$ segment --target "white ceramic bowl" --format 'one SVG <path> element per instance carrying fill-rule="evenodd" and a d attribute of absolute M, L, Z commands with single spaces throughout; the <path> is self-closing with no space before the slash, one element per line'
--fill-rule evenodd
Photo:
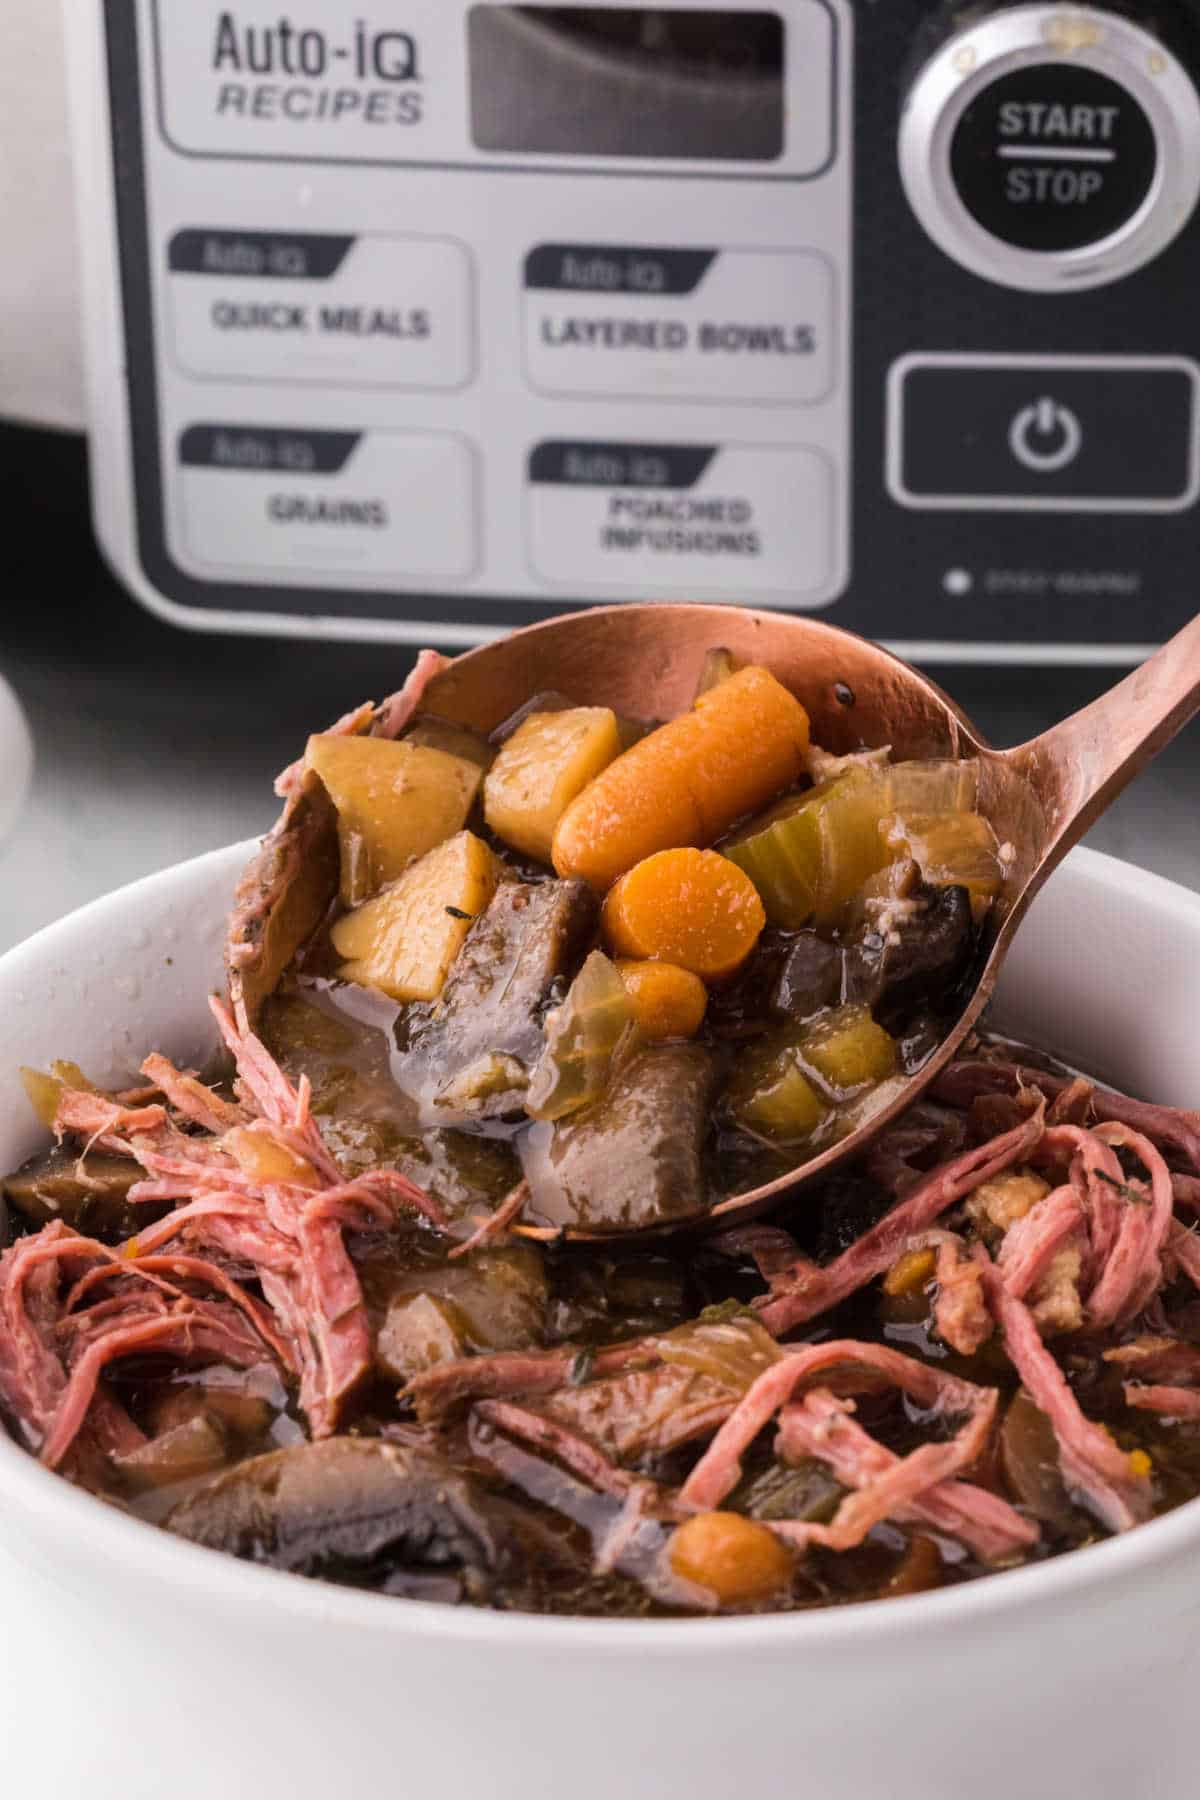
<path fill-rule="evenodd" d="M 86 1793 L 90 1800 L 231 1800 L 432 1793 L 449 1800 L 727 1800 L 732 1791 L 763 1800 L 1188 1800 L 1197 1791 L 1192 1709 L 1200 1670 L 1200 1502 L 1137 1531 L 1049 1564 L 924 1596 L 800 1616 L 728 1621 L 596 1622 L 491 1614 L 369 1596 L 245 1566 L 130 1520 L 67 1485 L 0 1436 L 0 1758 L 4 1792 L 39 1800 Z M 218 983 L 221 923 L 248 847 L 240 845 L 146 879 L 53 926 L 0 960 L 0 1166 L 12 1166 L 38 1142 L 17 1082 L 16 1065 L 71 1056 L 101 1080 L 127 1074 L 152 1045 L 184 1059 L 208 1047 L 205 991 Z M 1116 1081 L 1178 1104 L 1200 1091 L 1200 897 L 1095 853 L 1075 852 L 1035 907 L 1001 986 L 1000 1021 Z"/>

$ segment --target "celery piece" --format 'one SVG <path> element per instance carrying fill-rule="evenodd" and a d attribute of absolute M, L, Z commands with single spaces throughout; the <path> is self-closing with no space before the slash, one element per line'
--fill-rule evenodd
<path fill-rule="evenodd" d="M 796 930 L 813 918 L 819 924 L 832 924 L 847 900 L 887 859 L 877 830 L 883 799 L 878 770 L 858 766 L 800 795 L 787 797 L 739 831 L 721 848 L 755 883 L 771 923 Z"/>
<path fill-rule="evenodd" d="M 848 1004 L 832 1010 L 809 1023 L 799 1044 L 799 1051 L 804 1063 L 816 1074 L 835 1100 L 847 1099 L 893 1075 L 897 1067 L 897 1051 L 895 1041 L 873 1018 L 868 1008 L 860 1004 Z"/>
<path fill-rule="evenodd" d="M 726 1092 L 735 1119 L 751 1131 L 782 1142 L 797 1143 L 810 1139 L 829 1116 L 830 1108 L 804 1072 L 794 1032 L 777 1037 L 744 1060 Z"/>

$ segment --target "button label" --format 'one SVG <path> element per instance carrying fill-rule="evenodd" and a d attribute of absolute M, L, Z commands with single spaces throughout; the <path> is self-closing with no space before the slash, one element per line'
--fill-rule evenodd
<path fill-rule="evenodd" d="M 470 574 L 476 560 L 473 456 L 465 441 L 447 434 L 335 431 L 199 423 L 184 430 L 179 441 L 179 498 L 185 542 L 197 563 L 230 571 L 251 568 L 295 573 L 306 570 L 380 577 L 419 574 L 450 579 Z"/>
<path fill-rule="evenodd" d="M 176 233 L 168 246 L 169 296 L 176 358 L 184 371 L 201 377 L 331 383 L 444 390 L 464 386 L 473 374 L 474 326 L 469 257 L 465 247 L 448 239 L 304 234 L 187 228 Z"/>
<path fill-rule="evenodd" d="M 554 583 L 643 584 L 653 589 L 727 589 L 805 594 L 824 588 L 830 577 L 833 536 L 833 490 L 830 466 L 820 452 L 798 447 L 635 444 L 550 441 L 537 445 L 529 460 L 529 516 L 532 561 L 539 575 Z"/>
<path fill-rule="evenodd" d="M 834 384 L 834 275 L 827 261 L 816 253 L 545 244 L 532 250 L 525 264 L 525 348 L 530 383 L 547 393 L 812 405 L 827 396 Z"/>
<path fill-rule="evenodd" d="M 956 127 L 951 148 L 951 172 L 961 200 L 976 222 L 1009 245 L 1046 252 L 1067 251 L 1099 242 L 1119 230 L 1136 214 L 1152 189 L 1158 158 L 1155 134 L 1148 117 L 1132 94 L 1106 75 L 1087 67 L 1051 62 L 1008 73 L 983 89 L 965 109 Z"/>

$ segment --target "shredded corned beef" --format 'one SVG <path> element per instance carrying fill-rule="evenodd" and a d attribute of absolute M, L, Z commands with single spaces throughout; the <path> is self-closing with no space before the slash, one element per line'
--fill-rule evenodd
<path fill-rule="evenodd" d="M 334 1433 L 344 1401 L 371 1368 L 372 1342 L 361 1286 L 344 1244 L 345 1229 L 392 1222 L 399 1211 L 414 1212 L 439 1228 L 445 1223 L 440 1207 L 395 1169 L 374 1169 L 347 1181 L 327 1148 L 311 1112 L 307 1079 L 294 1088 L 259 1041 L 215 998 L 211 1010 L 235 1062 L 244 1103 L 235 1106 L 157 1055 L 143 1065 L 167 1104 L 125 1108 L 90 1090 L 63 1088 L 58 1099 L 55 1128 L 91 1138 L 140 1162 L 149 1178 L 130 1189 L 130 1201 L 183 1201 L 176 1211 L 140 1232 L 120 1258 L 109 1248 L 48 1228 L 36 1238 L 21 1240 L 0 1262 L 4 1330 L 0 1335 L 0 1397 L 48 1462 L 61 1462 L 87 1417 L 103 1367 L 118 1357 L 153 1348 L 186 1361 L 201 1355 L 244 1367 L 267 1358 L 299 1378 L 300 1402 L 315 1438 Z M 239 1164 L 237 1133 L 258 1133 L 285 1154 L 281 1166 L 304 1174 L 303 1182 L 266 1179 Z M 77 1281 L 64 1301 L 57 1274 L 35 1274 L 39 1260 L 99 1259 L 103 1267 Z M 257 1278 L 274 1319 L 212 1260 L 213 1255 L 236 1259 Z M 82 1302 L 116 1274 L 140 1287 L 136 1300 Z M 171 1268 L 221 1292 L 223 1299 L 202 1301 L 167 1281 Z M 181 1239 L 187 1250 L 163 1256 L 162 1246 Z M 56 1344 L 61 1337 L 69 1348 L 65 1363 Z"/>
<path fill-rule="evenodd" d="M 1177 1386 L 1131 1382 L 1124 1384 L 1123 1391 L 1128 1405 L 1180 1419 L 1200 1418 L 1200 1391 Z"/>
<path fill-rule="evenodd" d="M 1043 1119 L 1040 1111 L 999 1138 L 974 1148 L 923 1177 L 885 1217 L 824 1270 L 810 1263 L 782 1272 L 773 1282 L 771 1295 L 757 1303 L 763 1324 L 775 1335 L 782 1335 L 827 1310 L 887 1270 L 903 1250 L 907 1241 L 928 1228 L 943 1212 L 1000 1171 L 1029 1158 L 1043 1135 Z"/>
<path fill-rule="evenodd" d="M 679 1491 L 679 1504 L 687 1511 L 717 1508 L 740 1480 L 744 1452 L 779 1409 L 791 1401 L 802 1383 L 823 1375 L 825 1387 L 861 1392 L 865 1372 L 870 1387 L 878 1376 L 937 1415 L 961 1414 L 964 1423 L 947 1441 L 927 1443 L 881 1470 L 871 1481 L 846 1497 L 828 1526 L 806 1522 L 772 1521 L 772 1528 L 796 1544 L 820 1543 L 834 1549 L 849 1549 L 861 1542 L 873 1526 L 903 1507 L 909 1507 L 929 1489 L 958 1475 L 977 1459 L 986 1445 L 998 1401 L 997 1390 L 976 1386 L 883 1346 L 849 1340 L 834 1340 L 829 1343 L 795 1349 L 760 1375 L 719 1431 Z"/>
<path fill-rule="evenodd" d="M 821 1462 L 844 1492 L 831 1518 L 763 1516 L 771 1531 L 798 1550 L 849 1551 L 885 1521 L 955 1540 L 983 1565 L 1021 1560 L 1040 1541 L 1043 1528 L 996 1489 L 997 1349 L 988 1349 L 977 1380 L 860 1336 L 787 1343 L 798 1327 L 837 1332 L 821 1321 L 909 1253 L 934 1251 L 925 1328 L 960 1358 L 973 1359 L 994 1334 L 1024 1390 L 1051 1428 L 1068 1494 L 1116 1532 L 1150 1516 L 1154 1491 L 1148 1459 L 1130 1456 L 1084 1409 L 1046 1337 L 1142 1331 L 1094 1351 L 1120 1380 L 1129 1409 L 1159 1415 L 1173 1431 L 1200 1419 L 1200 1348 L 1172 1326 L 1162 1298 L 1180 1278 L 1200 1289 L 1200 1239 L 1174 1213 L 1200 1204 L 1200 1177 L 1169 1167 L 1168 1156 L 1188 1156 L 1192 1116 L 1124 1103 L 1085 1084 L 981 1059 L 941 1086 L 944 1106 L 886 1134 L 875 1174 L 897 1197 L 888 1212 L 824 1265 L 778 1225 L 760 1222 L 715 1234 L 711 1252 L 754 1266 L 765 1288 L 751 1309 L 624 1341 L 493 1351 L 438 1362 L 410 1380 L 399 1395 L 434 1439 L 464 1417 L 473 1455 L 593 1530 L 596 1573 L 625 1571 L 658 1592 L 660 1548 L 673 1527 L 698 1512 L 720 1509 L 769 1450 L 781 1465 Z M 59 1095 L 56 1128 L 141 1164 L 129 1201 L 170 1207 L 118 1250 L 51 1224 L 0 1257 L 0 1404 L 47 1465 L 83 1468 L 82 1455 L 141 1453 L 147 1439 L 103 1380 L 112 1363 L 149 1352 L 191 1367 L 269 1368 L 295 1381 L 312 1438 L 329 1437 L 372 1363 L 372 1326 L 345 1233 L 389 1228 L 401 1211 L 445 1231 L 441 1208 L 395 1168 L 345 1178 L 319 1131 L 307 1080 L 289 1081 L 245 1019 L 214 999 L 212 1012 L 236 1066 L 236 1101 L 156 1055 L 142 1065 L 153 1086 L 113 1097 L 65 1086 Z M 524 1183 L 450 1252 L 445 1268 L 468 1269 L 473 1252 L 502 1241 L 529 1198 Z M 756 1362 L 722 1364 L 717 1350 L 757 1334 Z M 989 1108 L 1006 1108 L 1004 1131 L 970 1142 Z M 924 1170 L 913 1165 L 952 1145 L 955 1155 Z M 884 1440 L 904 1416 L 903 1454 Z"/>
<path fill-rule="evenodd" d="M 1078 1077 L 1056 1075 L 1010 1061 L 959 1059 L 948 1066 L 932 1085 L 935 1096 L 953 1106 L 967 1107 L 978 1096 L 996 1094 L 1012 1095 L 1024 1090 L 1039 1093 L 1049 1101 L 1069 1092 L 1076 1107 L 1079 1100 Z M 1177 1152 L 1200 1172 L 1200 1113 L 1142 1102 L 1090 1083 L 1088 1114 L 1093 1121 L 1123 1123 L 1146 1136 L 1157 1145 Z"/>
<path fill-rule="evenodd" d="M 900 1458 L 869 1435 L 853 1417 L 854 1402 L 817 1387 L 782 1410 L 775 1450 L 786 1462 L 810 1455 L 826 1462 L 841 1485 L 859 1490 L 889 1473 Z M 926 1524 L 962 1542 L 984 1561 L 996 1562 L 1017 1554 L 1039 1541 L 1038 1525 L 1020 1515 L 1009 1502 L 987 1490 L 962 1481 L 944 1481 L 930 1486 L 920 1497 L 891 1515 L 900 1522 Z"/>
<path fill-rule="evenodd" d="M 1136 1473 L 1129 1458 L 1103 1429 L 1085 1417 L 1056 1361 L 1045 1347 L 1030 1309 L 1009 1291 L 1003 1277 L 980 1245 L 976 1251 L 984 1270 L 988 1297 L 1003 1335 L 1005 1349 L 1030 1397 L 1051 1422 L 1057 1441 L 1061 1471 L 1069 1486 L 1111 1530 L 1124 1530 L 1150 1515 L 1151 1493 L 1147 1476 Z"/>

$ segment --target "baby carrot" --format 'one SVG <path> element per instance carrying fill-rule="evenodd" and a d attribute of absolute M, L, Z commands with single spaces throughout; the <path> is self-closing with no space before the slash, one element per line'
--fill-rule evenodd
<path fill-rule="evenodd" d="M 709 845 L 740 817 L 759 808 L 798 779 L 808 746 L 808 718 L 802 706 L 766 668 L 750 665 L 700 696 L 693 709 L 655 730 L 610 763 L 565 810 L 553 835 L 552 860 L 559 875 L 582 877 L 600 892 L 656 850 Z"/>

